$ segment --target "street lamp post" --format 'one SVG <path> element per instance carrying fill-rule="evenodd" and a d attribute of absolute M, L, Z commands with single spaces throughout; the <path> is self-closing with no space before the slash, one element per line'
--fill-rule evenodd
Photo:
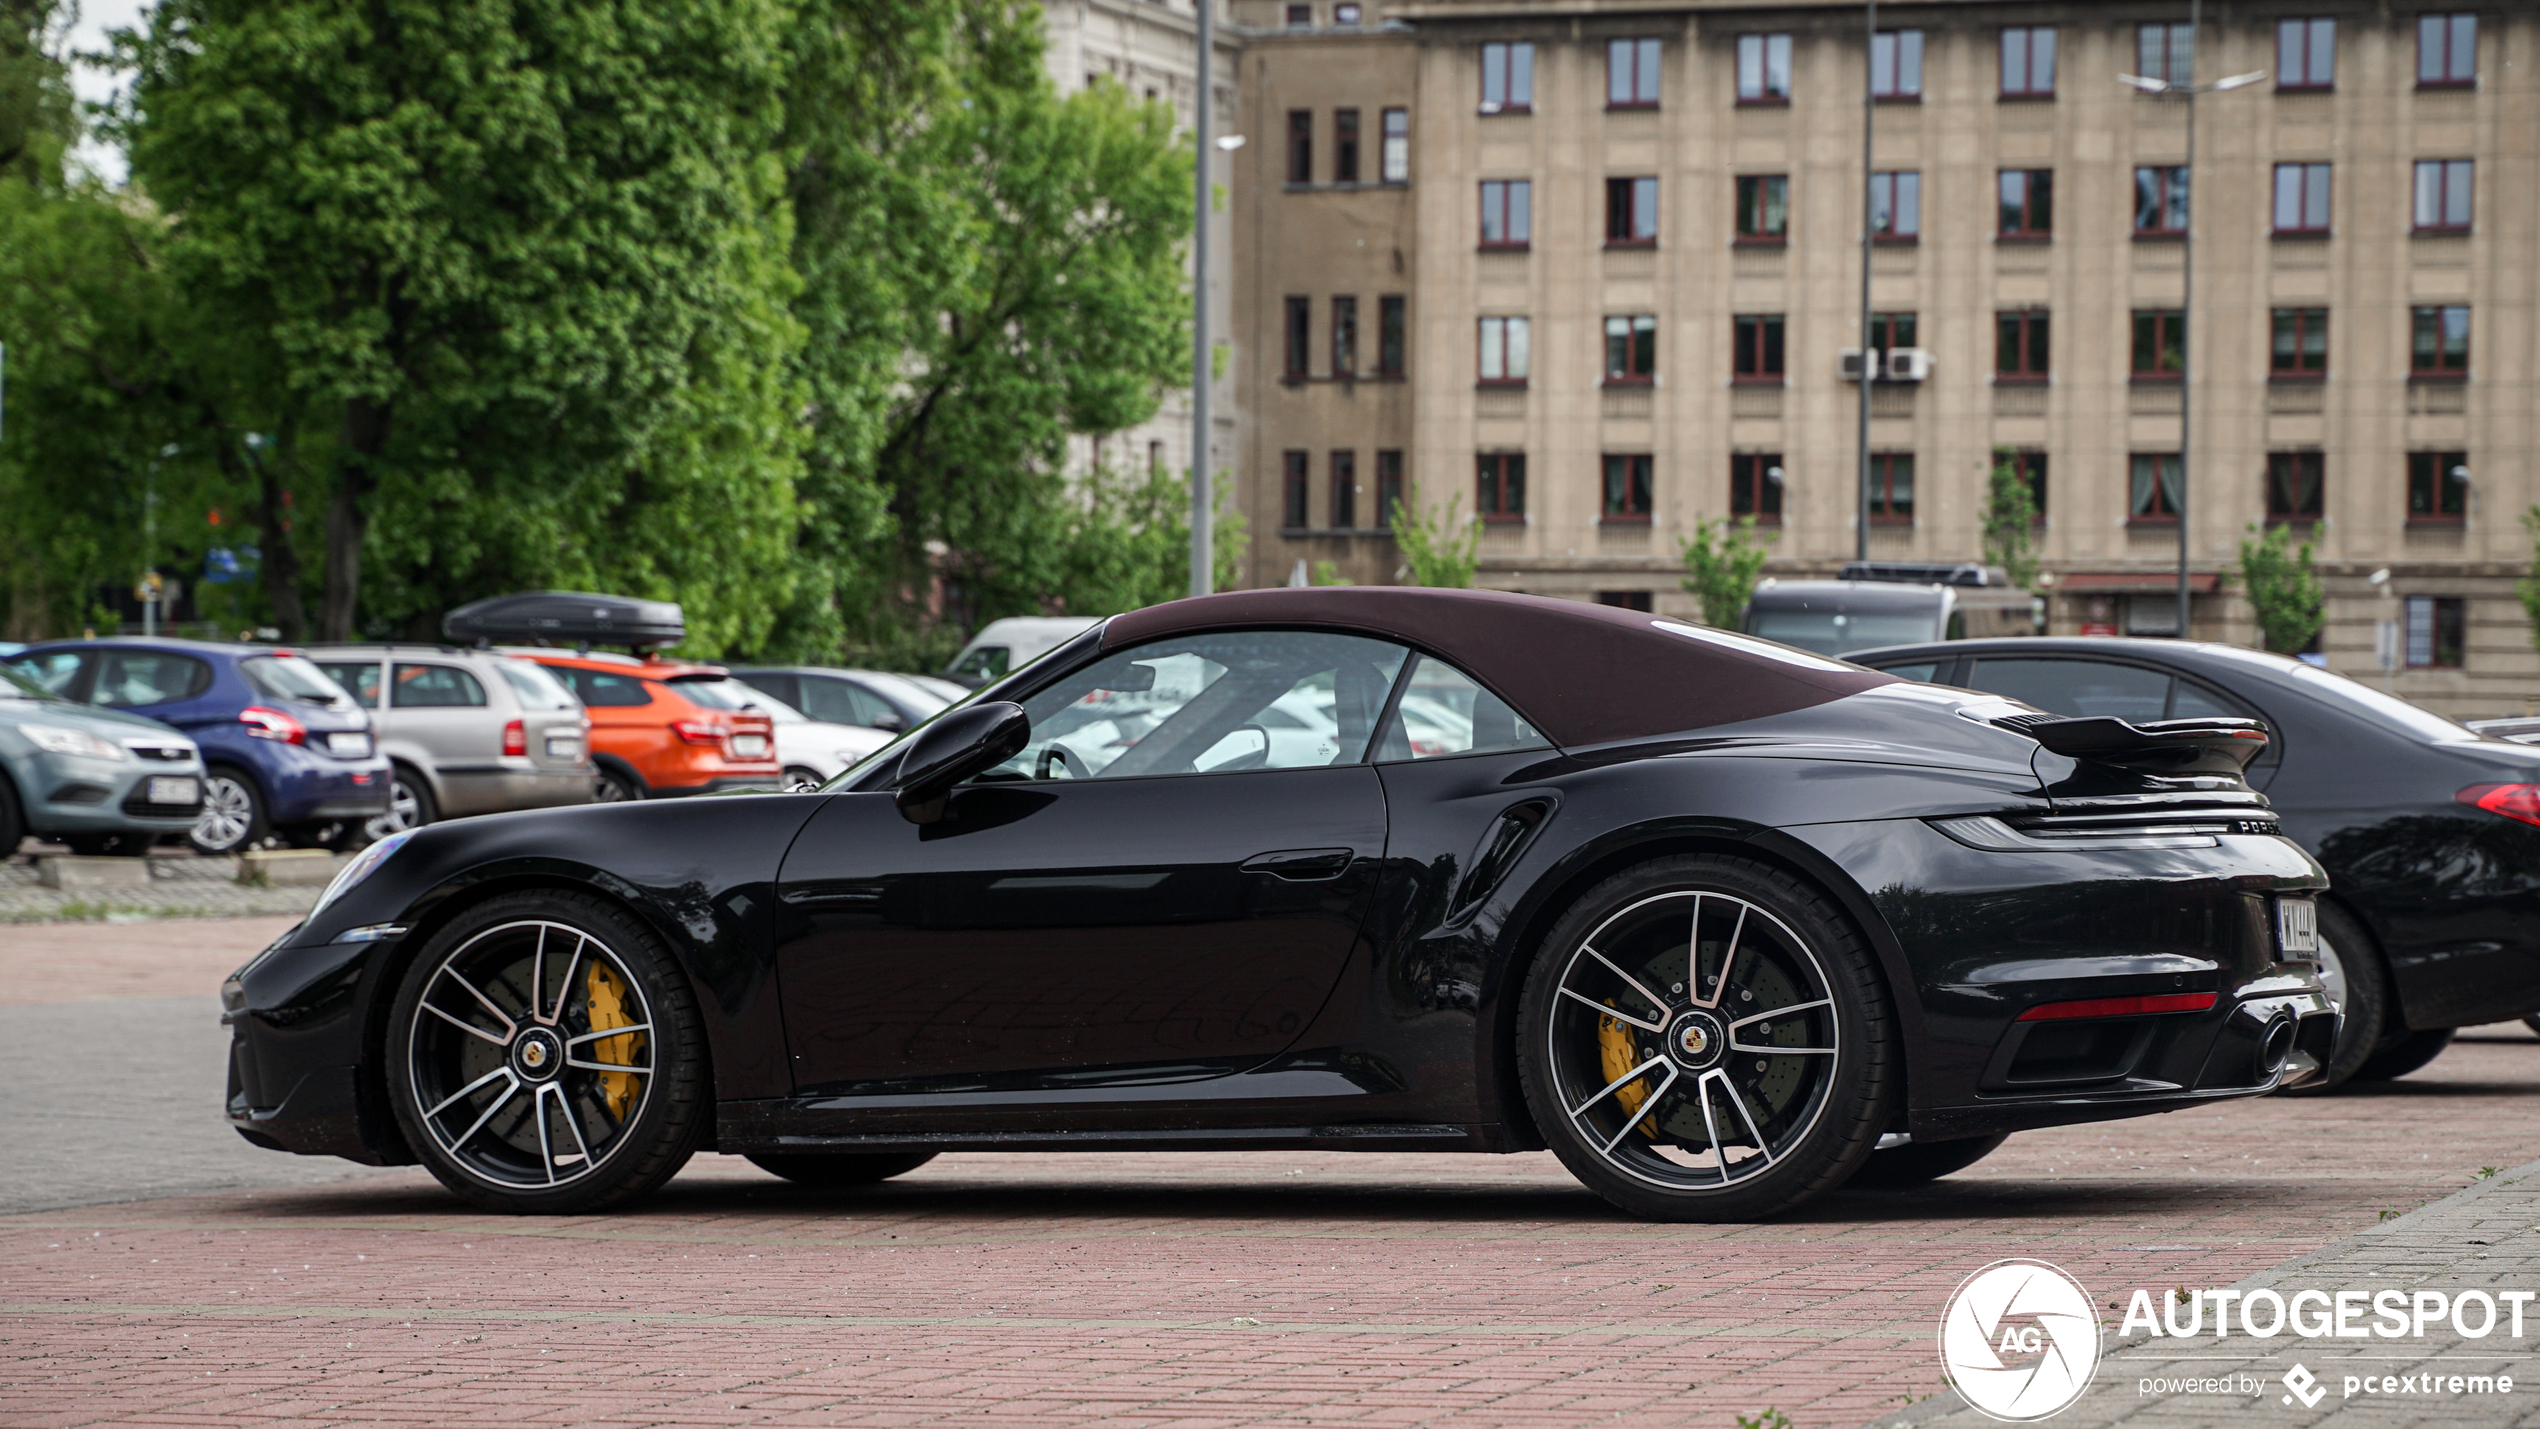
<path fill-rule="evenodd" d="M 1210 462 L 1210 393 L 1212 373 L 1208 290 L 1209 224 L 1213 171 L 1213 11 L 1217 0 L 1197 0 L 1197 92 L 1195 101 L 1194 286 L 1193 428 L 1190 460 L 1191 488 L 1189 587 L 1191 596 L 1207 595 L 1213 588 L 1213 509 Z"/>
<path fill-rule="evenodd" d="M 2117 76 L 2119 82 L 2152 95 L 2179 95 L 2186 103 L 2186 165 L 2190 183 L 2187 223 L 2182 235 L 2182 314 L 2189 328 L 2180 353 L 2188 369 L 2181 374 L 2181 435 L 2179 459 L 2176 596 L 2177 639 L 2190 637 L 2190 539 L 2189 490 L 2192 444 L 2192 387 L 2198 367 L 2189 357 L 2195 334 L 2203 325 L 2193 317 L 2193 250 L 2198 211 L 2195 190 L 2199 185 L 2195 169 L 2196 137 L 2196 95 L 2237 89 L 2266 78 L 2268 71 L 2261 70 L 2228 77 L 2207 85 L 2193 83 L 2196 50 L 2201 40 L 2201 0 L 2192 0 L 2190 21 L 2189 68 L 2185 82 L 2174 82 L 2155 77 L 2126 74 Z"/>
<path fill-rule="evenodd" d="M 1870 444 L 1873 371 L 1872 265 L 1874 249 L 1874 199 L 1875 177 L 1874 142 L 1876 104 L 1875 67 L 1877 0 L 1865 0 L 1865 30 L 1863 112 L 1863 213 L 1860 282 L 1861 343 L 1857 417 L 1858 463 L 1856 486 L 1856 561 L 1867 562 L 1869 555 L 1871 457 Z"/>

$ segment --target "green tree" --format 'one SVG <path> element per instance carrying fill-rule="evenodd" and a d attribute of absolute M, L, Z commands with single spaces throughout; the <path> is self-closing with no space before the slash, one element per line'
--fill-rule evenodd
<path fill-rule="evenodd" d="M 2003 566 L 2014 588 L 2032 589 L 2039 571 L 2034 546 L 2034 526 L 2038 515 L 2036 501 L 2029 483 L 2015 465 L 2014 454 L 2010 448 L 1996 447 L 1982 523 L 1984 556 L 1988 563 Z"/>
<path fill-rule="evenodd" d="M 62 156 L 75 131 L 72 96 L 63 64 L 47 47 L 66 18 L 66 7 L 56 0 L 0 0 L 0 179 L 11 178 L 42 188 L 58 188 L 62 180 Z"/>
<path fill-rule="evenodd" d="M 2532 638 L 2536 649 L 2540 647 L 2540 505 L 2535 505 L 2524 512 L 2521 519 L 2534 544 L 2532 569 L 2517 581 L 2516 590 L 2532 628 Z"/>
<path fill-rule="evenodd" d="M 1419 506 L 1416 489 L 1402 502 L 1397 503 L 1390 515 L 1391 529 L 1414 586 L 1470 588 L 1478 567 L 1479 524 L 1477 519 L 1459 517 L 1460 497 L 1452 498 L 1444 508 L 1430 509 Z"/>
<path fill-rule="evenodd" d="M 1718 518 L 1697 521 L 1690 537 L 1681 541 L 1680 554 L 1686 573 L 1680 584 L 1700 600 L 1706 625 L 1733 630 L 1738 624 L 1770 552 L 1756 537 L 1756 521 L 1752 514 L 1736 519 Z"/>
<path fill-rule="evenodd" d="M 2291 529 L 2283 524 L 2261 533 L 2254 523 L 2250 529 L 2258 538 L 2240 543 L 2240 574 L 2248 598 L 2255 609 L 2265 649 L 2288 655 L 2303 650 L 2324 624 L 2324 595 L 2322 585 L 2312 565 L 2313 544 L 2306 540 L 2296 553 L 2290 546 Z"/>

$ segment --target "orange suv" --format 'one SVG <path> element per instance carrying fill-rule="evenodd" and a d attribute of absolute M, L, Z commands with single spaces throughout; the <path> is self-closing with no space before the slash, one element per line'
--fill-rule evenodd
<path fill-rule="evenodd" d="M 739 787 L 781 788 L 771 717 L 746 706 L 758 696 L 718 667 L 604 654 L 513 648 L 505 652 L 539 663 L 564 680 L 585 705 L 590 721 L 590 754 L 598 775 L 598 799 L 604 802 L 695 794 Z"/>

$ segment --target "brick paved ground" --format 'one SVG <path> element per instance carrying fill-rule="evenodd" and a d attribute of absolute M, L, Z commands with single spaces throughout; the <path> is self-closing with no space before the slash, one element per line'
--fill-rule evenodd
<path fill-rule="evenodd" d="M 1550 1158 L 1303 1155 L 950 1156 L 875 1192 L 822 1199 L 775 1182 L 737 1161 L 703 1157 L 659 1199 L 620 1217 L 531 1221 L 472 1215 L 412 1170 L 337 1184 L 0 1216 L 0 1425 L 413 1422 L 903 1424 L 994 1416 L 1000 1424 L 1476 1423 L 1721 1425 L 1776 1406 L 1804 1429 L 1855 1425 L 1941 1387 L 1932 1342 L 1940 1304 L 1973 1268 L 2009 1254 L 2050 1259 L 2091 1285 L 2228 1284 L 2462 1188 L 2477 1169 L 2532 1159 L 2540 1044 L 2516 1028 L 2460 1045 L 2424 1073 L 2359 1096 L 2246 1103 L 2169 1117 L 2026 1134 L 1968 1174 L 1912 1195 L 1843 1194 L 1769 1226 L 1653 1227 L 1625 1220 L 1576 1187 Z M 167 929 L 172 948 L 203 941 L 195 929 Z"/>

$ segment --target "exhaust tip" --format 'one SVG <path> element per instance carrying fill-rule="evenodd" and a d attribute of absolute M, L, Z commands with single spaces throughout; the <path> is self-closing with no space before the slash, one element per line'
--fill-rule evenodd
<path fill-rule="evenodd" d="M 2282 1071 L 2290 1056 L 2295 1040 L 2295 1022 L 2291 1017 L 2280 1015 L 2270 1022 L 2262 1036 L 2259 1052 L 2259 1066 L 2262 1074 L 2272 1077 Z"/>

